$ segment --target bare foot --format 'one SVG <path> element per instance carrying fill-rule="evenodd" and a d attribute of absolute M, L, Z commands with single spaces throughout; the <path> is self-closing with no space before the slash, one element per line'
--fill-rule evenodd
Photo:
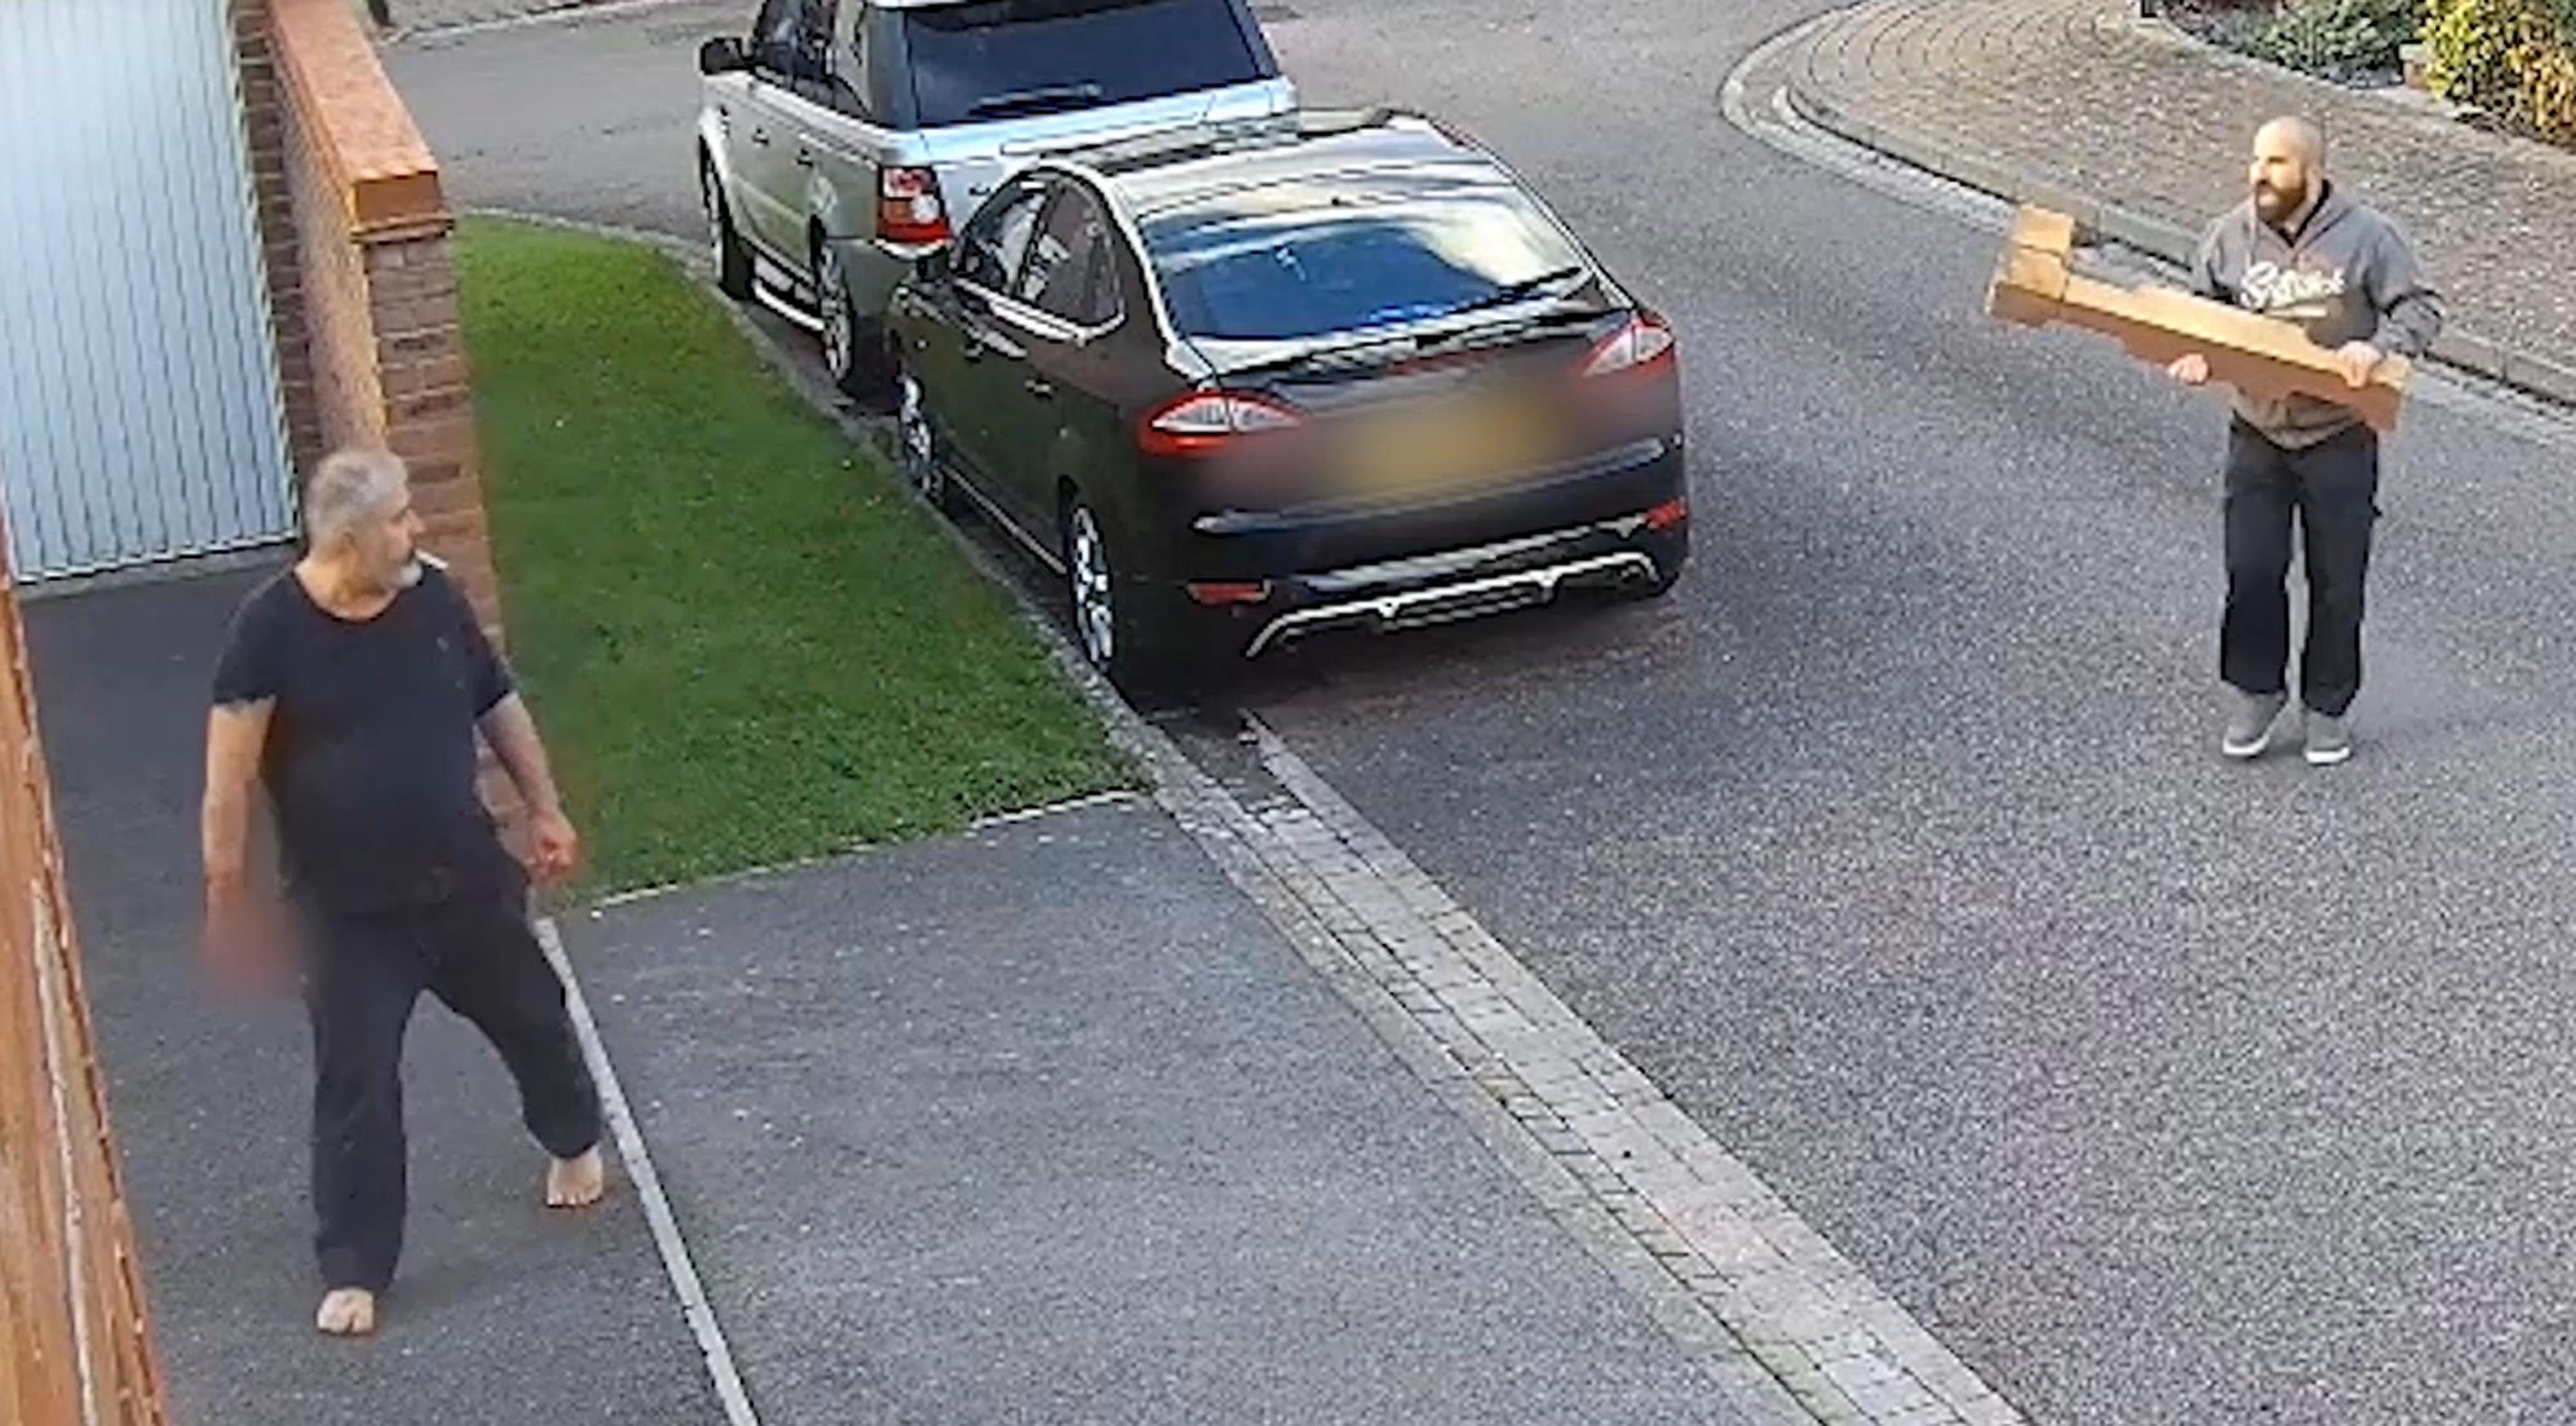
<path fill-rule="evenodd" d="M 376 1326 L 376 1301 L 373 1294 L 363 1289 L 345 1288 L 331 1291 L 323 1299 L 316 1318 L 317 1328 L 323 1333 L 340 1336 L 363 1336 L 372 1334 Z"/>
<path fill-rule="evenodd" d="M 599 1149 L 595 1146 L 574 1159 L 552 1161 L 546 1178 L 546 1202 L 549 1207 L 577 1209 L 594 1205 L 604 1196 L 605 1182 L 604 1163 Z"/>

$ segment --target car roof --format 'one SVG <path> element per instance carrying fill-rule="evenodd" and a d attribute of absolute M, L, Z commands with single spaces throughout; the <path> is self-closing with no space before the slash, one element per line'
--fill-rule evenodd
<path fill-rule="evenodd" d="M 1368 111 L 1301 111 L 1290 115 L 1166 130 L 1057 155 L 1058 161 L 1096 175 L 1139 220 L 1216 194 L 1361 171 L 1443 171 L 1451 177 L 1509 183 L 1511 177 L 1491 155 L 1421 115 L 1376 108 Z"/>

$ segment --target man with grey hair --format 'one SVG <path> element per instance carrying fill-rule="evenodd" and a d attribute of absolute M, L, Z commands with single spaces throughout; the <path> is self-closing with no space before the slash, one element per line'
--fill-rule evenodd
<path fill-rule="evenodd" d="M 2344 762 L 2352 751 L 2346 719 L 2362 678 L 2361 635 L 2380 466 L 2379 437 L 2348 406 L 2303 395 L 2268 401 L 2234 393 L 2223 501 L 2227 595 L 2220 636 L 2220 671 L 2232 703 L 2220 747 L 2229 758 L 2259 757 L 2286 701 L 2290 614 L 2286 589 L 2293 515 L 2303 536 L 2309 594 L 2309 629 L 2300 667 L 2306 761 L 2317 767 Z M 2215 222 L 2203 240 L 2192 282 L 2197 293 L 2298 325 L 2312 341 L 2335 351 L 2347 384 L 2361 388 L 2391 354 L 2417 358 L 2431 348 L 2444 322 L 2444 308 L 2396 224 L 2339 192 L 2326 174 L 2326 135 L 2312 120 L 2289 115 L 2265 123 L 2254 137 L 2246 201 Z M 2197 386 L 2211 377 L 2207 359 L 2195 352 L 2172 363 L 2173 378 Z"/>
<path fill-rule="evenodd" d="M 324 1295 L 316 1326 L 334 1335 L 371 1333 L 401 1250 L 408 1181 L 400 1075 L 403 1035 L 420 992 L 428 990 L 487 1036 L 515 1077 L 526 1127 L 551 1155 L 544 1194 L 553 1207 L 586 1207 L 603 1195 L 600 1102 L 568 1018 L 564 991 L 528 925 L 528 871 L 502 843 L 477 787 L 479 729 L 527 804 L 531 861 L 541 877 L 569 875 L 578 851 L 533 720 L 467 601 L 436 561 L 421 553 L 404 463 L 385 450 L 337 451 L 318 467 L 305 494 L 306 554 L 251 594 L 237 612 L 214 673 L 203 816 L 209 954 L 232 973 L 285 972 L 292 939 L 315 1050 L 310 1177 Z M 281 934 L 247 884 L 249 813 L 255 781 L 267 789 L 294 934 Z"/>

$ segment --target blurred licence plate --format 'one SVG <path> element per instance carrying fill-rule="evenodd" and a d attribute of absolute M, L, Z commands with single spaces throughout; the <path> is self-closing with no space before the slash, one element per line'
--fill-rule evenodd
<path fill-rule="evenodd" d="M 1490 398 L 1422 404 L 1379 415 L 1358 424 L 1348 458 L 1355 483 L 1365 490 L 1384 492 L 1415 491 L 1461 485 L 1507 476 L 1547 462 L 1553 445 L 1551 427 L 1539 405 L 1529 399 Z"/>

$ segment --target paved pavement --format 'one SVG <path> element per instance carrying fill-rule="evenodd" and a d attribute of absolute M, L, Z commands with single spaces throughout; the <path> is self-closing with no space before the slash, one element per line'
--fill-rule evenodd
<path fill-rule="evenodd" d="M 223 626 L 256 573 L 31 601 L 25 608 L 41 717 L 95 1018 L 175 1420 L 193 1426 L 267 1426 L 278 1421 L 436 1423 L 461 1419 L 671 1423 L 714 1420 L 712 1396 L 631 1195 L 586 1218 L 549 1217 L 538 1201 L 543 1154 L 518 1128 L 515 1098 L 497 1060 L 470 1029 L 426 998 L 414 1023 L 406 1064 L 413 1211 L 403 1273 L 386 1299 L 385 1334 L 369 1343 L 324 1341 L 310 1326 L 320 1287 L 312 1265 L 304 1147 L 310 1054 L 299 1008 L 218 998 L 197 969 L 199 803 L 206 682 Z"/>
<path fill-rule="evenodd" d="M 621 907 L 565 925 L 565 939 L 754 1403 L 770 1426 L 855 1420 L 915 1422 L 1741 1422 L 1718 1389 L 1318 977 L 1162 810 L 1132 800 Z"/>
<path fill-rule="evenodd" d="M 2461 124 L 2406 90 L 2368 92 L 2325 83 L 2204 46 L 2161 19 L 2141 18 L 2133 0 L 1869 0 L 1819 26 L 1798 54 L 1793 94 L 1817 123 L 1988 191 L 2084 213 L 2111 208 L 2152 252 L 2186 261 L 2207 219 L 2242 198 L 2242 154 L 2258 124 L 2281 112 L 2308 112 L 2328 126 L 2334 172 L 2357 194 L 2386 210 L 2406 228 L 2451 305 L 2456 334 L 2444 353 L 2576 403 L 2576 155 L 2566 150 Z"/>
<path fill-rule="evenodd" d="M 1397 98 L 1439 109 L 1498 145 L 1683 331 L 1702 560 L 1660 606 L 1543 615 L 1303 654 L 1246 690 L 1262 717 L 1638 1068 L 2035 1422 L 2143 1426 L 2177 1419 L 2445 1426 L 2564 1419 L 2576 1264 L 2562 1229 L 2576 1193 L 2565 928 L 2576 920 L 2566 687 L 2576 684 L 2576 509 L 2566 428 L 2434 379 L 2391 447 L 2357 761 L 2318 776 L 2289 759 L 2221 767 L 2213 731 L 2218 406 L 2077 335 L 1999 329 L 1977 313 L 2000 230 L 1850 182 L 1737 131 L 1715 100 L 1739 60 L 1821 10 L 1814 0 L 1636 0 L 1611 10 L 1579 0 L 1299 0 L 1269 27 L 1291 70 L 1321 103 Z M 508 32 L 391 57 L 463 199 L 692 232 L 689 47 L 735 21 L 730 5 L 690 5 L 596 29 Z"/>

